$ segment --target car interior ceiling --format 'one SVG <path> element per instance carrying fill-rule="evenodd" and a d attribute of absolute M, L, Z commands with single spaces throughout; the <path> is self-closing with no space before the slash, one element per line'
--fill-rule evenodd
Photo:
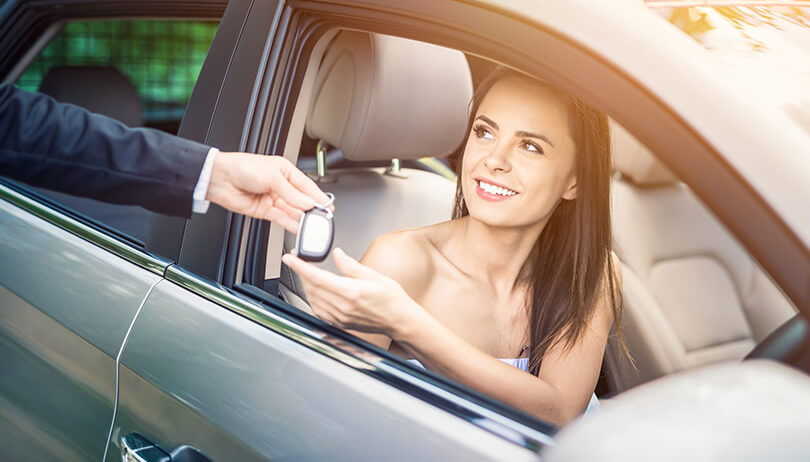
<path fill-rule="evenodd" d="M 624 273 L 623 301 L 624 315 L 623 324 L 638 372 L 622 359 L 612 343 L 606 352 L 607 387 L 599 387 L 611 394 L 673 372 L 725 360 L 740 360 L 779 326 L 796 315 L 796 309 L 727 230 L 708 211 L 697 198 L 625 130 L 611 120 L 616 175 L 613 188 L 614 240 Z M 394 230 L 435 223 L 450 218 L 453 190 L 452 182 L 408 168 L 404 179 L 386 174 L 384 167 L 398 154 L 392 153 L 390 143 L 374 143 L 373 154 L 345 155 L 349 141 L 358 142 L 352 135 L 352 111 L 366 111 L 374 117 L 373 107 L 354 105 L 335 96 L 363 87 L 364 65 L 371 62 L 382 72 L 397 61 L 389 58 L 406 46 L 411 48 L 411 63 L 420 52 L 419 47 L 441 48 L 409 40 L 354 31 L 341 31 L 329 44 L 318 67 L 310 106 L 298 156 L 300 167 L 314 171 L 313 155 L 319 140 L 325 140 L 332 149 L 327 177 L 319 179 L 322 189 L 336 193 L 341 213 L 336 216 L 336 243 L 358 259 L 375 237 Z M 495 66 L 493 62 L 445 48 L 441 74 L 456 76 L 445 81 L 451 89 L 460 81 L 477 83 Z M 279 292 L 289 303 L 305 311 L 310 311 L 298 277 L 282 266 Z M 434 65 L 410 66 L 406 69 L 392 67 L 397 73 L 418 81 L 427 69 L 437 70 Z M 357 68 L 341 69 L 346 63 L 330 57 L 350 52 Z M 447 154 L 443 148 L 424 149 L 417 155 L 426 157 Z M 445 104 L 460 104 L 466 108 L 472 90 Z M 395 47 L 375 46 L 376 56 L 367 44 L 381 41 L 396 43 Z M 284 243 L 285 251 L 294 245 L 294 237 L 287 232 Z M 320 266 L 336 270 L 328 260 Z M 431 191 L 430 196 L 420 195 L 420 191 Z"/>

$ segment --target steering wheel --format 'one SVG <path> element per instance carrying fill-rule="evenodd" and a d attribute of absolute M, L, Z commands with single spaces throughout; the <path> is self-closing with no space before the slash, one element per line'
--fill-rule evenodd
<path fill-rule="evenodd" d="M 755 347 L 744 359 L 750 359 L 763 358 L 777 360 L 797 367 L 810 374 L 810 338 L 807 320 L 799 314 L 797 314 L 774 331 Z"/>

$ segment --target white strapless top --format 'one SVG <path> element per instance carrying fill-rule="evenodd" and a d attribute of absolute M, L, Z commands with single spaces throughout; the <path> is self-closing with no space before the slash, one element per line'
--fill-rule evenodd
<path fill-rule="evenodd" d="M 529 358 L 497 358 L 501 361 L 525 372 L 528 372 L 528 364 Z M 598 399 L 594 393 L 591 398 L 585 411 L 586 414 L 600 407 Z M 408 359 L 409 362 L 423 368 L 425 367 L 416 359 Z"/>

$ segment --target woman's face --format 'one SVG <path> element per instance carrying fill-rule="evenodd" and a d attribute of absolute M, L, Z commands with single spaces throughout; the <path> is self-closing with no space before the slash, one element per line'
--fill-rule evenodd
<path fill-rule="evenodd" d="M 529 79 L 516 76 L 507 76 L 494 84 L 482 101 L 475 115 L 464 151 L 461 176 L 462 192 L 471 217 L 493 226 L 522 227 L 544 223 L 560 200 L 570 200 L 576 198 L 575 145 L 569 130 L 566 101 L 560 96 Z"/>

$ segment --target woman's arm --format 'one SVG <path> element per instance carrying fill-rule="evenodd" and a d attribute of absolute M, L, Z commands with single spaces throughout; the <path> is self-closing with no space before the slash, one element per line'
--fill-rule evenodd
<path fill-rule="evenodd" d="M 538 378 L 494 358 L 471 345 L 425 312 L 415 311 L 408 324 L 402 324 L 394 329 L 391 336 L 428 368 L 559 426 L 566 424 L 585 410 L 598 379 L 605 348 L 613 318 L 608 289 L 605 287 L 587 329 L 577 343 L 568 348 L 558 345 L 548 351 L 544 357 Z M 615 292 L 621 292 L 621 271 L 619 263 L 614 255 Z"/>
<path fill-rule="evenodd" d="M 559 347 L 549 351 L 544 358 L 539 377 L 534 376 L 496 359 L 471 345 L 428 315 L 413 318 L 409 324 L 401 326 L 392 333 L 392 337 L 428 368 L 561 427 L 583 412 L 596 385 L 611 321 L 610 311 L 600 307 L 595 314 L 587 331 L 578 342 L 566 351 Z"/>
<path fill-rule="evenodd" d="M 492 357 L 473 346 L 439 322 L 414 301 L 397 281 L 357 262 L 336 248 L 334 257 L 339 269 L 349 277 L 342 277 L 308 264 L 290 255 L 284 255 L 285 263 L 300 275 L 307 286 L 307 294 L 316 315 L 339 326 L 375 334 L 381 334 L 400 343 L 427 367 L 453 379 L 557 425 L 563 425 L 581 413 L 585 408 L 596 383 L 612 318 L 607 297 L 602 297 L 586 331 L 576 344 L 567 349 L 559 347 L 549 351 L 543 361 L 539 378 L 524 372 Z"/>
<path fill-rule="evenodd" d="M 432 277 L 432 271 L 426 263 L 428 259 L 423 246 L 409 231 L 398 231 L 378 237 L 368 248 L 360 261 L 360 263 L 398 282 L 411 299 L 418 299 Z M 353 330 L 349 332 L 383 349 L 389 349 L 392 341 L 391 337 L 384 334 L 375 334 Z"/>

